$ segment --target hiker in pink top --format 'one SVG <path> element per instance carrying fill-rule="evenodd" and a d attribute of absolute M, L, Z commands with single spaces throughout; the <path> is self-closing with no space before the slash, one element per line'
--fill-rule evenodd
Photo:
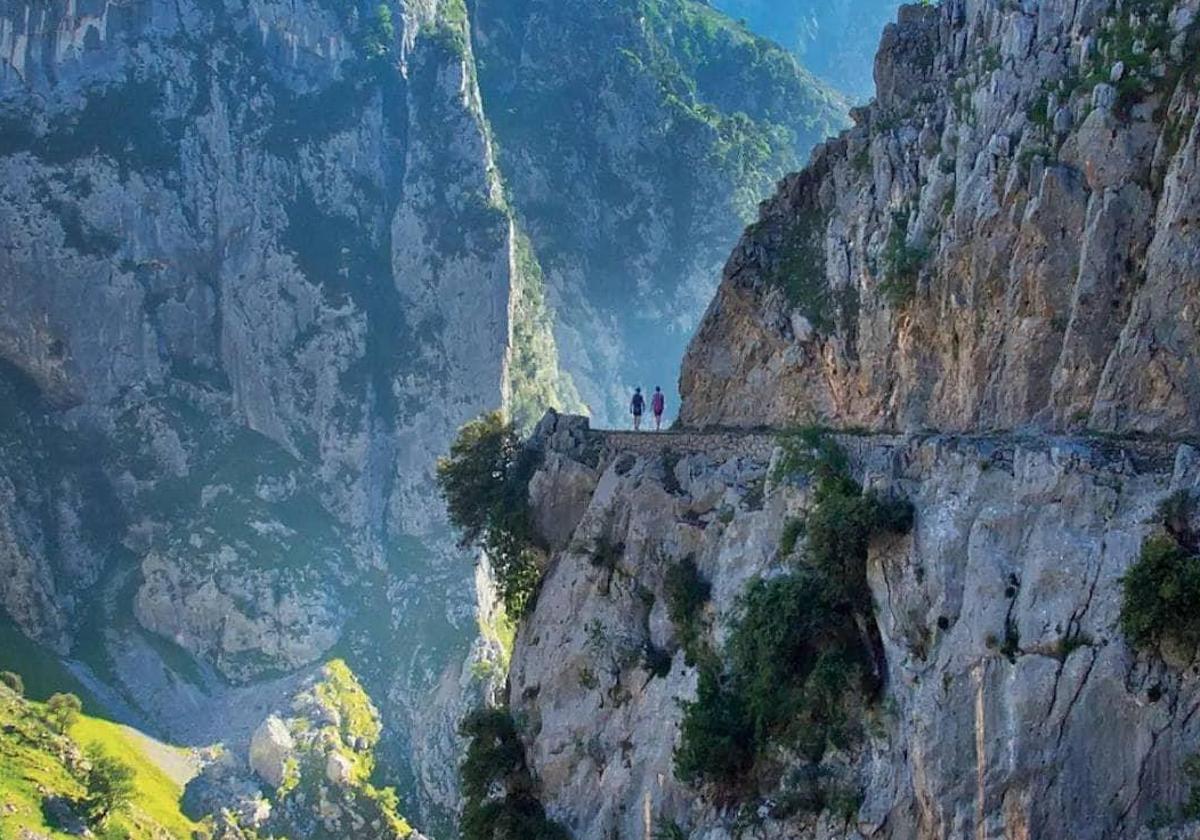
<path fill-rule="evenodd" d="M 651 406 L 655 424 L 655 430 L 660 432 L 662 419 L 665 407 L 665 397 L 659 386 L 655 386 L 655 391 L 652 397 Z"/>

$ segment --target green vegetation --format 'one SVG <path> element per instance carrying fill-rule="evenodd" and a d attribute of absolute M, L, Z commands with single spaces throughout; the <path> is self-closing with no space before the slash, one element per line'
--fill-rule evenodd
<path fill-rule="evenodd" d="M 514 240 L 515 265 L 512 314 L 513 336 L 509 364 L 510 391 L 509 412 L 516 429 L 523 433 L 529 432 L 549 408 L 576 413 L 585 413 L 586 409 L 569 375 L 561 370 L 553 329 L 553 316 L 546 303 L 544 277 L 527 235 L 518 231 Z"/>
<path fill-rule="evenodd" d="M 667 571 L 664 584 L 668 615 L 674 626 L 685 656 L 686 665 L 693 666 L 708 659 L 711 654 L 706 640 L 707 624 L 704 614 L 705 607 L 710 598 L 711 586 L 700 574 L 692 558 L 688 557 L 670 567 Z"/>
<path fill-rule="evenodd" d="M 894 212 L 892 219 L 892 224 L 882 256 L 883 278 L 878 287 L 880 293 L 893 308 L 902 307 L 915 297 L 920 272 L 929 255 L 927 249 L 909 244 L 907 237 L 909 218 L 908 212 Z"/>
<path fill-rule="evenodd" d="M 2 671 L 0 674 L 0 683 L 19 696 L 24 696 L 25 691 L 24 682 L 20 675 L 11 671 Z"/>
<path fill-rule="evenodd" d="M 0 837 L 22 837 L 24 830 L 55 839 L 71 837 L 64 821 L 93 827 L 102 838 L 125 838 L 129 840 L 157 840 L 162 837 L 185 838 L 204 835 L 203 828 L 181 812 L 182 786 L 151 761 L 143 746 L 148 739 L 119 724 L 80 714 L 65 735 L 47 722 L 50 715 L 44 704 L 25 700 L 5 686 L 0 688 L 0 804 Z"/>
<path fill-rule="evenodd" d="M 817 331 L 828 332 L 834 327 L 834 301 L 826 274 L 824 243 L 826 220 L 824 215 L 815 209 L 797 215 L 785 235 L 779 258 L 767 281 L 782 289 L 790 304 L 800 310 Z"/>
<path fill-rule="evenodd" d="M 462 723 L 459 733 L 470 741 L 459 774 L 464 803 L 461 818 L 461 840 L 569 840 L 569 835 L 561 826 L 548 819 L 536 795 L 536 786 L 525 760 L 524 752 L 512 716 L 504 709 L 484 708 L 471 713 Z"/>
<path fill-rule="evenodd" d="M 778 437 L 776 442 L 781 452 L 771 473 L 774 481 L 785 481 L 797 476 L 803 476 L 820 482 L 840 476 L 848 470 L 848 461 L 843 450 L 826 431 L 817 427 L 804 427 L 786 432 Z"/>
<path fill-rule="evenodd" d="M 662 821 L 655 830 L 653 836 L 653 840 L 687 840 L 688 836 L 686 832 L 681 828 L 677 822 L 671 821 Z"/>
<path fill-rule="evenodd" d="M 841 806 L 855 798 L 820 765 L 829 750 L 849 748 L 860 739 L 862 715 L 880 690 L 870 594 L 865 573 L 869 541 L 880 534 L 907 532 L 913 521 L 909 503 L 866 492 L 846 473 L 846 457 L 833 441 L 817 432 L 807 431 L 788 435 L 780 463 L 785 471 L 802 467 L 813 483 L 812 506 L 805 524 L 806 548 L 790 573 L 753 581 L 739 599 L 722 662 L 713 657 L 702 666 L 696 701 L 685 703 L 680 742 L 675 757 L 678 778 L 691 783 L 711 783 L 732 796 L 752 790 L 760 779 L 770 776 L 780 748 L 803 759 L 810 771 L 790 794 L 794 804 L 815 811 Z"/>
<path fill-rule="evenodd" d="M 45 707 L 48 721 L 57 732 L 63 734 L 74 724 L 82 710 L 82 702 L 78 696 L 68 693 L 56 693 L 47 700 Z"/>
<path fill-rule="evenodd" d="M 516 621 L 531 607 L 540 579 L 538 556 L 545 549 L 536 533 L 528 498 L 528 483 L 537 467 L 537 454 L 523 446 L 513 426 L 498 412 L 491 412 L 465 425 L 452 445 L 449 457 L 438 460 L 437 477 L 451 521 L 461 532 L 461 545 L 475 545 L 484 549 L 492 566 L 507 613 Z"/>
<path fill-rule="evenodd" d="M 1132 644 L 1138 647 L 1152 647 L 1168 639 L 1192 649 L 1200 644 L 1200 557 L 1187 550 L 1168 534 L 1160 534 L 1150 538 L 1143 544 L 1140 557 L 1123 578 L 1123 597 L 1120 619 L 1121 629 Z"/>
<path fill-rule="evenodd" d="M 780 554 L 786 557 L 794 551 L 799 540 L 805 534 L 805 523 L 803 519 L 797 518 L 791 518 L 786 521 L 780 537 L 779 548 Z"/>
<path fill-rule="evenodd" d="M 390 7 L 384 3 L 380 3 L 362 27 L 360 49 L 364 59 L 371 64 L 386 65 L 387 61 L 394 52 L 395 30 Z"/>
<path fill-rule="evenodd" d="M 1200 534 L 1192 527 L 1197 501 L 1192 491 L 1175 492 L 1160 503 L 1157 514 L 1162 529 L 1143 542 L 1139 558 L 1122 578 L 1123 596 L 1119 622 L 1121 630 L 1132 645 L 1141 648 L 1154 648 L 1167 641 L 1191 651 L 1200 646 Z"/>
<path fill-rule="evenodd" d="M 113 813 L 124 809 L 132 802 L 136 792 L 135 773 L 132 767 L 107 753 L 102 747 L 94 744 L 85 751 L 89 766 L 84 777 L 85 795 L 84 802 L 88 817 L 88 823 L 93 826 L 104 826 Z"/>

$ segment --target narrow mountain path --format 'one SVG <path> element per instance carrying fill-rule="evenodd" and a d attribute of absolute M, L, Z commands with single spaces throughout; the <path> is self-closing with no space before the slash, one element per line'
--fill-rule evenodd
<path fill-rule="evenodd" d="M 1018 449 L 1052 449 L 1062 457 L 1111 464 L 1124 461 L 1144 467 L 1152 464 L 1162 467 L 1169 464 L 1179 455 L 1181 446 L 1200 450 L 1200 441 L 1165 437 L 1054 433 L 1033 431 L 1006 431 L 971 433 L 929 431 L 900 434 L 888 432 L 830 432 L 852 456 L 867 450 L 901 450 L 915 443 L 933 443 L 950 447 L 967 447 L 993 455 L 1002 462 Z M 723 427 L 710 429 L 674 429 L 659 432 L 605 429 L 589 429 L 586 433 L 605 454 L 604 461 L 625 453 L 649 457 L 668 452 L 679 454 L 704 454 L 714 457 L 746 457 L 768 462 L 786 430 Z"/>

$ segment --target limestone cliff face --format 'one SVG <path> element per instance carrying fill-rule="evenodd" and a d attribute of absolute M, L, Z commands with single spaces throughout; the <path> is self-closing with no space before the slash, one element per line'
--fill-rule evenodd
<path fill-rule="evenodd" d="M 409 753 L 432 753 L 452 768 L 454 743 L 434 721 L 419 721 L 420 698 L 467 657 L 475 632 L 471 563 L 448 546 L 430 477 L 432 460 L 462 421 L 511 399 L 515 381 L 554 378 L 553 342 L 545 323 L 515 331 L 513 312 L 543 305 L 518 251 L 519 235 L 501 192 L 460 6 L 430 2 L 375 5 L 140 3 L 4 3 L 0 8 L 0 348 L 5 392 L 0 493 L 0 594 L 4 610 L 29 636 L 86 660 L 150 724 L 188 741 L 219 711 L 227 683 L 250 684 L 319 664 L 337 647 L 384 705 L 392 767 L 403 768 Z M 423 781 L 421 803 L 453 808 L 453 785 L 436 773 Z M 193 686 L 179 660 L 215 668 Z M 542 341 L 540 356 L 515 362 L 523 341 Z"/>
<path fill-rule="evenodd" d="M 1200 427 L 1195 211 L 1200 192 L 1197 176 L 1196 3 L 1037 2 L 1020 4 L 952 0 L 935 7 L 909 7 L 885 34 L 876 65 L 878 100 L 855 113 L 856 127 L 817 150 L 809 167 L 787 180 L 737 247 L 683 365 L 683 417 L 688 424 L 824 424 L 882 429 L 1044 429 L 1193 436 Z"/>
<path fill-rule="evenodd" d="M 182 742 L 248 744 L 251 726 L 239 705 L 277 705 L 290 686 L 336 654 L 345 658 L 379 706 L 385 722 L 379 757 L 417 824 L 444 829 L 455 807 L 456 719 L 493 688 L 463 661 L 500 655 L 474 637 L 487 586 L 448 538 L 429 468 L 462 421 L 501 404 L 530 426 L 549 403 L 582 410 L 569 373 L 577 373 L 588 400 L 602 408 L 632 376 L 673 380 L 677 355 L 750 208 L 842 115 L 842 102 L 784 54 L 693 0 L 591 4 L 408 0 L 404 2 L 0 2 L 0 605 L 6 619 L 62 656 L 125 717 Z"/>
<path fill-rule="evenodd" d="M 788 775 L 733 808 L 677 781 L 672 762 L 682 701 L 695 698 L 697 670 L 687 666 L 667 610 L 666 570 L 688 556 L 712 585 L 709 615 L 715 644 L 722 645 L 737 598 L 752 578 L 785 573 L 791 563 L 779 548 L 784 522 L 809 510 L 811 486 L 772 479 L 773 437 L 760 433 L 672 433 L 649 440 L 587 432 L 585 426 L 560 417 L 543 426 L 544 466 L 531 485 L 531 497 L 555 548 L 534 614 L 520 632 L 511 673 L 510 700 L 548 809 L 580 838 L 650 838 L 674 822 L 691 838 L 1129 838 L 1188 793 L 1181 763 L 1200 746 L 1195 674 L 1134 654 L 1116 628 L 1121 578 L 1154 526 L 1156 505 L 1171 492 L 1200 485 L 1200 461 L 1190 445 L 1109 443 L 1081 438 L 935 435 L 840 437 L 855 474 L 868 487 L 900 494 L 914 502 L 916 527 L 908 536 L 879 539 L 871 545 L 867 573 L 886 661 L 886 694 L 865 723 L 864 742 L 825 761 L 826 770 L 862 793 L 851 815 L 787 816 Z M 647 643 L 671 655 L 670 672 L 656 677 L 643 662 Z M 595 562 L 600 546 L 620 546 L 614 563 Z"/>

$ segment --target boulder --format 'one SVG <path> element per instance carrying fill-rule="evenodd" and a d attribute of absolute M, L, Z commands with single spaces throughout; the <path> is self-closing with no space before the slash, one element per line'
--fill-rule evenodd
<path fill-rule="evenodd" d="M 278 787 L 284 782 L 288 760 L 293 757 L 295 743 L 285 723 L 278 717 L 272 714 L 259 726 L 252 737 L 249 754 L 250 767 L 264 782 L 273 787 Z"/>

